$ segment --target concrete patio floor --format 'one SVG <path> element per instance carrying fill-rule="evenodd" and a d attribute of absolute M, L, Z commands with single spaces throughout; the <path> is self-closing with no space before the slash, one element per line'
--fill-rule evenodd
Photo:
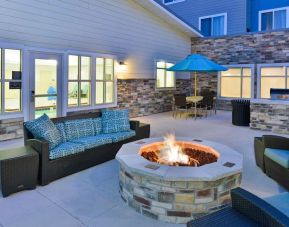
<path fill-rule="evenodd" d="M 115 159 L 108 162 L 53 182 L 44 187 L 39 187 L 35 190 L 21 192 L 10 196 L 6 198 L 0 198 L 0 226 L 8 227 L 13 226 L 18 227 L 27 226 L 31 227 L 48 226 L 67 226 L 71 227 L 78 226 L 108 226 L 112 227 L 117 226 L 127 227 L 134 226 L 143 227 L 148 226 L 152 227 L 161 226 L 185 226 L 183 225 L 174 225 L 161 222 L 142 216 L 130 208 L 125 206 L 118 193 L 118 164 Z M 281 193 L 285 190 L 272 180 L 262 173 L 260 169 L 256 167 L 254 158 L 253 143 L 253 137 L 271 133 L 252 130 L 247 127 L 239 127 L 231 125 L 231 112 L 219 111 L 217 114 L 204 119 L 192 120 L 194 119 L 173 119 L 170 113 L 164 113 L 138 118 L 140 121 L 151 123 L 151 137 L 159 137 L 169 132 L 173 132 L 178 136 L 185 136 L 204 139 L 226 144 L 244 155 L 244 167 L 242 184 L 241 186 L 261 197 L 265 197 Z M 0 143 L 0 150 L 10 147 L 21 146 L 24 142 L 21 140 Z"/>

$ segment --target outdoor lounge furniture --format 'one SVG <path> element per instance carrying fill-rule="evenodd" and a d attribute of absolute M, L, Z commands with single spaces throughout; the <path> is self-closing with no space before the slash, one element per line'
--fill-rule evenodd
<path fill-rule="evenodd" d="M 233 100 L 231 101 L 232 107 L 232 124 L 238 126 L 249 126 L 250 122 L 250 101 L 248 100 Z"/>
<path fill-rule="evenodd" d="M 189 222 L 187 224 L 188 227 L 213 227 L 217 226 L 224 227 L 252 227 L 256 226 L 277 227 L 289 227 L 289 218 L 284 212 L 283 214 L 284 209 L 280 209 L 256 196 L 245 190 L 240 188 L 236 188 L 231 191 L 232 205 L 231 207 L 227 207 L 211 214 Z M 288 205 L 285 200 L 283 205 Z M 281 203 L 278 207 L 282 207 Z"/>
<path fill-rule="evenodd" d="M 179 95 L 174 95 L 174 108 L 173 117 L 177 117 L 178 112 L 180 117 L 181 117 L 181 114 L 184 113 L 186 114 L 186 119 L 188 116 L 190 108 L 191 110 L 192 105 L 188 103 L 187 103 L 186 99 L 186 95 L 184 94 L 177 94 Z"/>
<path fill-rule="evenodd" d="M 37 138 L 29 131 L 27 127 L 31 127 L 28 122 L 24 123 L 24 137 L 25 145 L 29 145 L 35 149 L 39 154 L 40 161 L 39 172 L 40 185 L 46 185 L 52 181 L 104 162 L 114 159 L 116 154 L 123 144 L 140 139 L 149 137 L 150 133 L 150 127 L 146 124 L 142 124 L 138 121 L 131 121 L 127 120 L 128 124 L 128 131 L 112 132 L 118 127 L 123 127 L 124 123 L 123 119 L 118 120 L 114 118 L 110 122 L 109 118 L 119 115 L 112 111 L 106 114 L 97 112 L 51 119 L 56 126 L 60 133 L 61 137 L 67 137 L 62 139 L 62 142 L 56 146 L 46 141 Z M 104 116 L 108 117 L 108 121 L 104 121 Z M 90 127 L 92 121 L 94 127 Z"/>
<path fill-rule="evenodd" d="M 256 163 L 267 175 L 276 181 L 288 190 L 289 190 L 289 138 L 278 136 L 267 135 L 263 135 L 263 137 L 257 137 L 254 139 L 254 143 Z"/>

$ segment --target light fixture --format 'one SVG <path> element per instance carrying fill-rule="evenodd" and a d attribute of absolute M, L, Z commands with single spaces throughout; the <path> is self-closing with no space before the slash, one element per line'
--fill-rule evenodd
<path fill-rule="evenodd" d="M 120 61 L 118 62 L 117 71 L 119 73 L 123 73 L 127 72 L 127 65 L 124 61 Z"/>

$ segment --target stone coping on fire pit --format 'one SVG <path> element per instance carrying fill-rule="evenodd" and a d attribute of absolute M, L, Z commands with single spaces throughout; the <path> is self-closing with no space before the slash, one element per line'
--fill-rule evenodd
<path fill-rule="evenodd" d="M 242 172 L 243 159 L 242 155 L 228 146 L 215 142 L 185 137 L 177 137 L 176 140 L 190 142 L 211 147 L 217 151 L 220 155 L 218 161 L 216 162 L 198 167 L 184 166 L 168 166 L 152 162 L 142 157 L 139 153 L 141 147 L 148 144 L 163 141 L 163 138 L 153 138 L 145 139 L 123 145 L 117 154 L 116 159 L 123 165 L 135 173 L 147 175 L 160 178 L 161 180 L 174 181 L 213 181 L 238 173 Z"/>

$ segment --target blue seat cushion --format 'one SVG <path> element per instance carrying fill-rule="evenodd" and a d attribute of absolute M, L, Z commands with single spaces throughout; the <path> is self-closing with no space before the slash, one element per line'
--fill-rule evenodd
<path fill-rule="evenodd" d="M 59 131 L 55 125 L 49 118 L 46 114 L 43 114 L 42 116 L 34 120 L 26 122 L 25 126 L 33 135 L 36 139 L 45 140 L 48 142 L 49 146 L 49 150 L 53 149 L 62 142 L 61 136 Z"/>
<path fill-rule="evenodd" d="M 278 195 L 266 198 L 265 201 L 272 205 L 273 206 L 284 214 L 289 217 L 289 193 L 287 192 L 285 192 Z"/>
<path fill-rule="evenodd" d="M 106 134 L 108 135 L 112 138 L 112 142 L 118 142 L 132 137 L 136 135 L 135 131 L 131 130 L 125 132 L 121 132 Z"/>
<path fill-rule="evenodd" d="M 102 145 L 112 143 L 112 138 L 108 135 L 110 134 L 99 134 L 99 135 L 87 137 L 85 137 L 73 140 L 72 142 L 77 143 L 79 143 L 83 145 L 85 149 L 88 149 Z"/>
<path fill-rule="evenodd" d="M 90 118 L 85 119 L 69 120 L 64 122 L 65 130 L 67 141 L 70 141 L 84 137 L 93 136 L 95 135 L 95 132 L 93 120 Z"/>
<path fill-rule="evenodd" d="M 99 118 L 92 118 L 93 123 L 94 125 L 95 135 L 97 135 L 101 133 L 102 133 L 102 118 L 98 117 Z"/>
<path fill-rule="evenodd" d="M 289 150 L 275 149 L 270 148 L 266 148 L 264 154 L 269 158 L 285 168 L 289 168 Z"/>
<path fill-rule="evenodd" d="M 57 128 L 60 133 L 62 143 L 67 141 L 66 136 L 64 123 L 62 122 L 58 122 L 60 123 L 55 123 L 56 128 Z"/>
<path fill-rule="evenodd" d="M 51 159 L 55 159 L 64 157 L 70 155 L 82 152 L 84 152 L 85 149 L 83 145 L 78 143 L 66 142 L 64 143 L 62 143 L 53 149 L 49 151 L 49 158 Z"/>
<path fill-rule="evenodd" d="M 128 131 L 130 130 L 129 115 L 129 111 L 127 110 L 103 110 L 102 113 L 102 127 L 103 133 L 112 133 Z"/>

